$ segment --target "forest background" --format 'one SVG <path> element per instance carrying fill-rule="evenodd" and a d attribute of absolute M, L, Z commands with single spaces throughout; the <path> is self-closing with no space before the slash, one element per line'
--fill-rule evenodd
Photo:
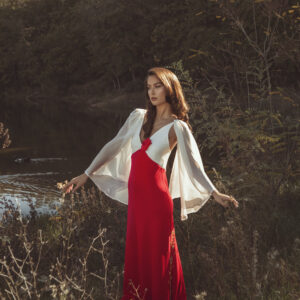
<path fill-rule="evenodd" d="M 299 129 L 300 3 L 296 1 L 232 0 L 228 1 L 174 0 L 157 1 L 123 0 L 0 0 L 0 107 L 3 122 L 30 111 L 55 119 L 57 111 L 107 120 L 124 120 L 134 107 L 145 107 L 144 79 L 147 69 L 154 66 L 168 67 L 177 74 L 184 88 L 184 92 L 191 109 L 189 116 L 208 175 L 221 192 L 233 194 L 240 204 L 239 209 L 226 210 L 212 201 L 185 222 L 179 221 L 178 206 L 174 212 L 176 231 L 187 287 L 189 299 L 300 299 L 300 249 L 299 154 L 300 144 Z M 91 186 L 63 203 L 56 216 L 37 215 L 33 206 L 30 216 L 22 218 L 17 210 L 5 203 L 7 212 L 1 222 L 0 277 L 0 295 L 5 299 L 116 299 L 120 296 L 125 237 L 126 208 L 108 199 Z M 0 129 L 0 141 L 7 146 L 7 131 Z"/>

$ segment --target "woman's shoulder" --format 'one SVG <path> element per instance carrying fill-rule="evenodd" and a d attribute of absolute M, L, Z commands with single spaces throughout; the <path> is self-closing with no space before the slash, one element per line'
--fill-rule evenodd
<path fill-rule="evenodd" d="M 145 114 L 147 110 L 142 108 L 135 108 L 132 112 L 132 113 L 136 113 L 144 115 Z"/>
<path fill-rule="evenodd" d="M 133 119 L 138 120 L 143 119 L 145 122 L 146 109 L 139 108 L 135 108 L 130 114 L 130 117 Z"/>
<path fill-rule="evenodd" d="M 175 124 L 186 128 L 187 127 L 188 127 L 187 123 L 183 120 L 176 118 L 175 117 L 174 122 Z"/>
<path fill-rule="evenodd" d="M 136 108 L 132 110 L 129 116 L 130 119 L 138 119 L 144 116 L 146 111 L 145 109 L 137 108 Z"/>
<path fill-rule="evenodd" d="M 174 121 L 174 128 L 176 133 L 179 133 L 185 136 L 189 136 L 189 135 L 193 134 L 193 131 L 188 124 L 188 123 L 183 120 L 177 119 L 175 120 Z"/>

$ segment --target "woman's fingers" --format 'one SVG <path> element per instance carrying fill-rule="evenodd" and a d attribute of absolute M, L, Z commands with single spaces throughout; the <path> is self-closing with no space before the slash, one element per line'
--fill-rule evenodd
<path fill-rule="evenodd" d="M 216 199 L 216 201 L 220 203 L 223 207 L 228 208 L 230 204 L 230 202 L 233 203 L 234 206 L 237 207 L 239 206 L 238 202 L 236 200 L 233 196 L 229 195 L 222 194 L 224 195 L 220 195 L 222 196 Z"/>
<path fill-rule="evenodd" d="M 72 191 L 73 187 L 73 184 L 69 185 L 69 186 L 66 191 L 66 193 L 70 193 L 68 192 Z"/>
<path fill-rule="evenodd" d="M 83 185 L 79 180 L 78 182 L 74 182 L 75 186 L 74 190 L 73 188 L 73 184 L 71 189 L 72 191 L 73 192 L 74 192 Z"/>
<path fill-rule="evenodd" d="M 229 205 L 229 202 L 232 202 L 235 207 L 238 207 L 239 205 L 239 204 L 235 198 L 231 195 L 229 195 L 227 199 L 228 201 L 227 202 Z"/>
<path fill-rule="evenodd" d="M 239 205 L 238 201 L 231 195 L 229 197 L 231 202 L 233 203 L 235 207 L 238 207 Z"/>
<path fill-rule="evenodd" d="M 61 187 L 61 185 L 63 184 L 59 183 L 59 187 L 62 191 L 64 193 L 74 192 L 85 183 L 86 179 L 86 178 L 82 176 L 78 176 L 74 178 L 69 182 L 65 184 Z M 74 187 L 75 184 L 75 189 Z"/>
<path fill-rule="evenodd" d="M 68 193 L 72 190 L 73 186 L 74 182 L 73 184 L 73 178 L 72 180 L 63 186 L 62 190 L 64 193 Z"/>

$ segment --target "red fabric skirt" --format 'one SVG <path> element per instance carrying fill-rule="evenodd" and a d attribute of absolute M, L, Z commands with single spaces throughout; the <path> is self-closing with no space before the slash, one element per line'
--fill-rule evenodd
<path fill-rule="evenodd" d="M 123 285 L 123 295 L 122 300 L 134 300 L 138 299 L 151 300 L 186 300 L 186 292 L 182 268 L 176 240 L 173 219 L 173 201 L 170 195 L 168 185 L 166 173 L 165 169 L 151 159 L 145 151 L 151 143 L 150 137 L 142 142 L 142 148 L 132 154 L 131 159 L 131 169 L 129 177 L 128 186 L 129 195 L 128 200 L 127 227 L 125 253 L 124 278 Z"/>

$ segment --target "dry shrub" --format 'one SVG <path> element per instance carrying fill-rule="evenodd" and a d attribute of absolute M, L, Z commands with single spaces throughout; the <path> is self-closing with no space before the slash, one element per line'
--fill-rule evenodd
<path fill-rule="evenodd" d="M 87 191 L 82 189 L 80 194 L 74 194 L 68 197 L 57 210 L 57 215 L 37 215 L 31 202 L 31 213 L 27 217 L 22 216 L 19 210 L 6 200 L 0 202 L 5 210 L 1 222 L 1 234 L 2 240 L 0 268 L 0 294 L 8 299 L 88 299 L 118 299 L 120 290 L 120 276 L 122 272 L 122 262 L 119 258 L 121 253 L 113 253 L 124 247 L 117 247 L 120 233 L 117 229 L 111 232 L 110 240 L 107 239 L 107 228 L 102 224 L 112 217 L 119 223 L 123 220 L 117 216 L 119 212 L 116 208 L 112 213 L 112 208 L 107 205 L 103 195 L 98 196 L 93 188 Z M 114 226 L 122 231 L 124 226 Z"/>

